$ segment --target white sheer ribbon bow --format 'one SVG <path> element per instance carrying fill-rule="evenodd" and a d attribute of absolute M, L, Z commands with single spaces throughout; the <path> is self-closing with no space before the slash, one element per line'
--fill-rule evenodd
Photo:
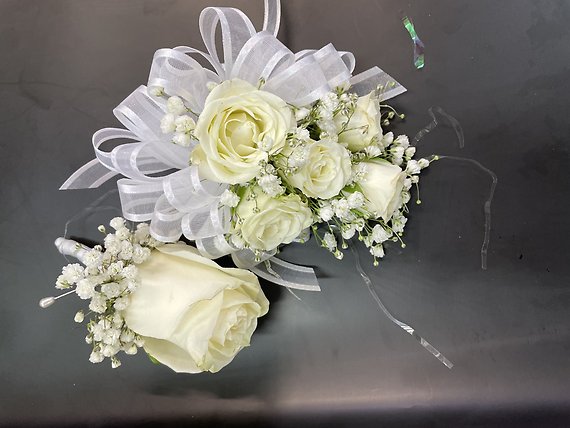
<path fill-rule="evenodd" d="M 202 111 L 210 83 L 239 78 L 255 85 L 265 81 L 263 89 L 273 93 L 296 107 L 312 104 L 336 86 L 351 86 L 351 91 L 363 96 L 382 84 L 384 101 L 404 92 L 405 88 L 376 66 L 354 77 L 355 58 L 351 52 L 338 52 L 331 43 L 318 50 L 305 50 L 294 54 L 276 38 L 280 22 L 280 0 L 265 0 L 265 17 L 262 31 L 257 32 L 248 17 L 239 9 L 210 7 L 202 11 L 199 21 L 200 30 L 207 52 L 184 46 L 158 50 L 154 56 L 147 86 L 140 86 L 114 109 L 114 114 L 127 129 L 105 128 L 94 133 L 93 142 L 96 158 L 73 173 L 60 189 L 96 188 L 117 174 L 124 175 L 117 181 L 124 218 L 134 221 L 150 221 L 152 236 L 164 242 L 177 241 L 182 235 L 195 242 L 198 249 L 205 257 L 216 258 L 230 254 L 237 266 L 251 269 L 260 276 L 289 287 L 307 290 L 320 290 L 313 269 L 291 265 L 268 254 L 256 259 L 250 250 L 236 250 L 223 236 L 230 230 L 229 210 L 220 206 L 220 195 L 228 186 L 199 178 L 197 167 L 187 165 L 196 140 L 187 148 L 171 144 L 170 137 L 161 133 L 160 120 L 167 112 L 164 98 L 152 96 L 153 88 L 163 88 L 165 93 L 181 97 L 189 108 L 198 115 Z M 218 54 L 215 35 L 220 27 L 223 59 Z M 110 141 L 121 144 L 109 151 L 103 150 L 101 145 Z M 203 57 L 212 68 L 204 68 L 194 57 Z M 259 262 L 270 259 L 271 265 Z"/>

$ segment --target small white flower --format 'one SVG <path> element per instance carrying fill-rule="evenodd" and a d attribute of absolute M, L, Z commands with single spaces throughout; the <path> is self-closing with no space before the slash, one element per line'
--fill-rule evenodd
<path fill-rule="evenodd" d="M 137 279 L 126 279 L 120 282 L 121 286 L 124 286 L 124 290 L 125 289 L 132 293 L 136 290 L 139 284 L 139 280 Z"/>
<path fill-rule="evenodd" d="M 420 160 L 419 158 L 418 164 L 421 169 L 427 168 L 428 167 L 430 163 L 427 159 L 423 158 L 421 158 Z"/>
<path fill-rule="evenodd" d="M 98 342 L 102 340 L 104 332 L 104 328 L 103 325 L 98 323 L 92 326 L 91 327 L 90 332 L 92 333 L 94 341 Z"/>
<path fill-rule="evenodd" d="M 71 284 L 68 283 L 66 277 L 63 275 L 59 275 L 56 280 L 55 288 L 58 289 L 67 289 L 71 287 Z"/>
<path fill-rule="evenodd" d="M 79 298 L 84 299 L 90 299 L 94 296 L 95 292 L 95 285 L 89 277 L 84 279 L 80 280 L 77 284 L 75 291 Z"/>
<path fill-rule="evenodd" d="M 410 178 L 411 183 L 413 184 L 417 184 L 419 181 L 419 176 L 415 175 Z"/>
<path fill-rule="evenodd" d="M 130 343 L 134 341 L 135 337 L 135 335 L 133 331 L 129 329 L 125 329 L 127 330 L 123 330 L 120 337 L 121 342 L 126 343 Z"/>
<path fill-rule="evenodd" d="M 136 266 L 131 264 L 127 266 L 122 269 L 121 274 L 124 278 L 131 279 L 137 278 L 138 270 Z"/>
<path fill-rule="evenodd" d="M 310 138 L 310 134 L 308 130 L 305 128 L 299 127 L 295 129 L 294 136 L 294 137 L 299 140 L 304 141 L 308 140 Z"/>
<path fill-rule="evenodd" d="M 121 311 L 125 310 L 128 307 L 129 303 L 129 297 L 127 296 L 123 296 L 125 297 L 120 297 L 117 299 L 115 301 L 114 305 L 113 305 L 116 310 Z"/>
<path fill-rule="evenodd" d="M 354 236 L 356 232 L 356 228 L 352 225 L 348 226 L 350 227 L 343 228 L 342 232 L 342 237 L 345 239 L 350 239 Z"/>
<path fill-rule="evenodd" d="M 95 268 L 99 267 L 103 259 L 103 254 L 99 251 L 92 249 L 84 256 L 83 261 L 87 268 Z"/>
<path fill-rule="evenodd" d="M 362 207 L 364 205 L 365 201 L 364 195 L 360 192 L 359 191 L 355 191 L 349 195 L 347 199 L 349 207 L 349 208 L 353 209 L 357 209 Z"/>
<path fill-rule="evenodd" d="M 121 242 L 121 250 L 119 254 L 119 257 L 124 260 L 129 260 L 132 258 L 133 254 L 133 246 L 130 242 L 125 240 Z"/>
<path fill-rule="evenodd" d="M 164 134 L 168 134 L 174 132 L 176 129 L 176 116 L 173 114 L 169 113 L 165 115 L 161 118 L 160 124 L 161 132 Z"/>
<path fill-rule="evenodd" d="M 112 283 L 106 283 L 101 286 L 101 292 L 109 299 L 117 297 L 121 294 L 122 290 L 118 283 L 114 282 L 110 282 Z"/>
<path fill-rule="evenodd" d="M 406 178 L 404 181 L 404 184 L 403 189 L 405 190 L 409 190 L 412 186 L 412 180 L 410 178 Z"/>
<path fill-rule="evenodd" d="M 137 347 L 141 347 L 144 346 L 144 339 L 140 336 L 136 336 L 134 342 Z"/>
<path fill-rule="evenodd" d="M 125 219 L 121 217 L 114 217 L 109 223 L 112 228 L 116 230 L 118 230 L 126 227 L 125 224 Z"/>
<path fill-rule="evenodd" d="M 120 349 L 119 350 L 119 346 L 107 344 L 109 345 L 105 345 L 102 349 L 102 352 L 103 356 L 108 358 L 112 357 L 118 353 Z"/>
<path fill-rule="evenodd" d="M 393 163 L 397 165 L 399 165 L 402 163 L 405 150 L 403 147 L 399 146 L 393 146 L 390 150 L 391 153 L 393 157 Z"/>
<path fill-rule="evenodd" d="M 113 315 L 112 322 L 114 327 L 120 330 L 121 330 L 124 323 L 124 319 L 122 315 L 118 312 L 115 312 Z"/>
<path fill-rule="evenodd" d="M 329 111 L 333 111 L 338 108 L 339 104 L 339 100 L 337 94 L 333 92 L 328 92 L 330 93 L 325 94 L 323 98 L 321 100 L 322 105 Z"/>
<path fill-rule="evenodd" d="M 287 163 L 288 167 L 297 168 L 304 166 L 307 162 L 309 158 L 310 151 L 310 147 L 306 144 L 300 144 L 294 149 L 288 158 Z"/>
<path fill-rule="evenodd" d="M 111 360 L 111 365 L 113 369 L 121 366 L 121 361 L 115 357 L 113 356 Z"/>
<path fill-rule="evenodd" d="M 407 163 L 406 170 L 406 171 L 409 175 L 418 174 L 421 170 L 421 168 L 418 162 L 419 161 L 411 160 Z"/>
<path fill-rule="evenodd" d="M 364 148 L 364 150 L 368 157 L 372 158 L 380 156 L 382 153 L 382 151 L 380 147 L 374 144 L 373 144 Z"/>
<path fill-rule="evenodd" d="M 81 310 L 77 312 L 74 317 L 74 321 L 77 323 L 82 323 L 84 319 L 84 314 Z"/>
<path fill-rule="evenodd" d="M 150 248 L 140 246 L 139 244 L 135 244 L 133 247 L 133 251 L 132 256 L 131 258 L 133 263 L 138 264 L 140 264 L 147 260 L 150 256 L 151 252 Z"/>
<path fill-rule="evenodd" d="M 167 103 L 167 108 L 168 112 L 174 115 L 181 115 L 187 111 L 182 99 L 181 98 L 176 96 L 173 96 L 168 98 Z"/>
<path fill-rule="evenodd" d="M 377 245 L 370 247 L 370 253 L 375 257 L 381 258 L 384 257 L 384 250 L 382 245 Z"/>
<path fill-rule="evenodd" d="M 337 242 L 335 237 L 332 233 L 328 232 L 324 234 L 323 240 L 323 244 L 328 250 L 332 252 L 336 250 L 337 246 Z"/>
<path fill-rule="evenodd" d="M 265 174 L 257 178 L 257 181 L 260 187 L 262 188 L 263 192 L 272 197 L 275 197 L 283 193 L 285 189 L 281 185 L 281 179 L 275 175 L 269 174 Z"/>
<path fill-rule="evenodd" d="M 309 115 L 310 111 L 309 109 L 303 107 L 295 111 L 295 117 L 296 121 L 300 121 L 304 119 Z"/>
<path fill-rule="evenodd" d="M 408 147 L 405 151 L 405 157 L 408 159 L 410 159 L 415 155 L 416 149 L 415 147 Z"/>
<path fill-rule="evenodd" d="M 184 147 L 190 147 L 191 143 L 191 137 L 189 134 L 177 132 L 172 138 L 172 142 L 177 145 Z"/>
<path fill-rule="evenodd" d="M 117 238 L 118 239 L 122 241 L 129 239 L 131 237 L 131 233 L 129 229 L 127 227 L 123 227 L 118 229 L 117 228 L 115 235 Z"/>
<path fill-rule="evenodd" d="M 352 165 L 351 175 L 350 182 L 355 183 L 362 181 L 366 174 L 366 164 L 364 163 L 357 163 Z"/>
<path fill-rule="evenodd" d="M 235 193 L 229 189 L 226 189 L 222 194 L 220 198 L 220 203 L 224 206 L 231 207 L 235 207 L 239 204 L 240 200 L 239 196 Z"/>
<path fill-rule="evenodd" d="M 366 221 L 362 218 L 357 218 L 353 223 L 353 225 L 357 231 L 361 232 L 364 228 L 366 224 Z"/>
<path fill-rule="evenodd" d="M 139 223 L 135 232 L 134 231 L 135 239 L 139 243 L 147 241 L 150 236 L 150 228 L 148 224 L 146 223 Z"/>
<path fill-rule="evenodd" d="M 118 344 L 121 331 L 115 328 L 109 328 L 104 333 L 102 342 L 106 344 L 107 345 L 114 345 Z"/>
<path fill-rule="evenodd" d="M 211 91 L 219 84 L 213 81 L 210 81 L 206 83 L 206 86 L 209 91 Z"/>
<path fill-rule="evenodd" d="M 410 144 L 409 141 L 408 136 L 404 135 L 400 135 L 394 140 L 394 144 L 396 144 L 400 146 L 404 149 L 406 149 L 408 148 Z"/>
<path fill-rule="evenodd" d="M 90 362 L 95 363 L 99 363 L 103 361 L 104 359 L 104 357 L 101 352 L 95 351 L 93 351 L 90 355 L 89 360 Z"/>
<path fill-rule="evenodd" d="M 334 215 L 334 211 L 332 207 L 331 206 L 327 204 L 319 208 L 318 213 L 319 217 L 322 221 L 327 222 L 332 219 Z"/>
<path fill-rule="evenodd" d="M 384 147 L 388 147 L 389 146 L 393 143 L 394 137 L 393 132 L 389 132 L 385 134 L 384 134 L 382 138 L 382 144 Z"/>
<path fill-rule="evenodd" d="M 267 152 L 271 151 L 272 148 L 274 144 L 274 139 L 269 136 L 265 136 L 262 140 L 258 142 L 258 146 L 262 151 Z"/>
<path fill-rule="evenodd" d="M 124 352 L 128 355 L 133 355 L 137 354 L 138 350 L 137 346 L 133 343 L 131 343 L 123 347 Z"/>
<path fill-rule="evenodd" d="M 380 224 L 376 224 L 378 225 L 375 225 L 372 231 L 372 240 L 378 243 L 381 243 L 388 240 L 392 235 L 393 234 L 389 231 L 385 229 Z"/>
<path fill-rule="evenodd" d="M 108 254 L 113 255 L 117 255 L 121 250 L 121 241 L 113 234 L 109 234 L 104 238 L 104 242 L 105 250 L 106 248 Z"/>
<path fill-rule="evenodd" d="M 392 230 L 396 233 L 402 233 L 404 230 L 405 225 L 407 222 L 407 218 L 400 213 L 396 213 L 392 218 Z"/>
<path fill-rule="evenodd" d="M 348 219 L 349 217 L 350 211 L 350 207 L 348 202 L 346 198 L 342 198 L 338 200 L 333 200 L 331 204 L 334 210 L 335 215 L 340 219 Z"/>
<path fill-rule="evenodd" d="M 118 275 L 123 271 L 124 267 L 124 262 L 122 261 L 116 261 L 118 262 L 111 263 L 107 269 L 107 273 L 112 276 L 116 276 Z"/>
<path fill-rule="evenodd" d="M 175 121 L 176 128 L 176 132 L 181 133 L 188 133 L 194 130 L 196 126 L 196 124 L 195 120 L 191 117 L 187 115 L 183 115 L 176 118 Z"/>
<path fill-rule="evenodd" d="M 79 264 L 75 263 L 73 264 L 69 264 L 62 269 L 62 274 L 64 281 L 70 284 L 74 284 L 83 277 L 84 273 L 84 268 Z"/>
<path fill-rule="evenodd" d="M 89 309 L 97 313 L 104 313 L 106 309 L 106 300 L 104 296 L 102 294 L 98 293 L 94 293 L 94 294 L 89 305 Z"/>
<path fill-rule="evenodd" d="M 402 200 L 403 204 L 407 204 L 411 198 L 410 192 L 404 191 L 402 193 Z"/>

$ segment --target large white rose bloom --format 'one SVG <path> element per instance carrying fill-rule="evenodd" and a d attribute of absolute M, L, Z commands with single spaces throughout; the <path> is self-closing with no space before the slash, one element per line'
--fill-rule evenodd
<path fill-rule="evenodd" d="M 214 262 L 199 255 L 195 249 L 183 243 L 163 245 L 154 250 L 148 260 L 138 266 L 141 283 L 131 296 L 129 305 L 123 313 L 127 326 L 145 339 L 144 349 L 155 359 L 177 372 L 196 373 L 204 371 L 217 372 L 232 361 L 236 354 L 243 348 L 249 345 L 251 336 L 257 325 L 257 318 L 267 313 L 269 304 L 260 287 L 257 277 L 249 271 L 240 269 L 222 268 Z"/>
<path fill-rule="evenodd" d="M 371 93 L 365 96 L 358 98 L 355 110 L 344 130 L 339 135 L 338 142 L 347 146 L 352 152 L 361 151 L 368 146 L 374 141 L 381 141 L 382 137 L 382 133 L 379 104 L 377 97 Z M 339 129 L 342 128 L 349 118 L 341 114 L 337 114 L 334 119 Z"/>
<path fill-rule="evenodd" d="M 260 161 L 267 160 L 269 154 L 273 155 L 281 151 L 285 144 L 287 133 L 295 127 L 294 115 L 287 103 L 274 94 L 258 89 L 247 82 L 236 78 L 222 83 L 213 89 L 206 100 L 204 110 L 200 113 L 194 133 L 199 141 L 191 156 L 192 162 L 198 166 L 200 174 L 203 178 L 222 183 L 234 184 L 245 183 L 257 176 L 260 170 Z"/>
<path fill-rule="evenodd" d="M 369 210 L 377 217 L 381 218 L 386 222 L 391 218 L 394 213 L 402 204 L 402 192 L 406 175 L 401 168 L 386 161 L 380 159 L 364 162 L 366 172 L 359 184 L 366 199 L 365 207 Z"/>
<path fill-rule="evenodd" d="M 285 196 L 271 197 L 264 193 L 260 187 L 254 186 L 247 189 L 236 209 L 236 214 L 240 219 L 235 226 L 234 233 L 240 233 L 245 243 L 253 250 L 271 251 L 282 244 L 290 243 L 301 234 L 301 232 L 313 223 L 312 213 L 307 204 L 302 201 L 299 196 L 292 194 Z M 251 197 L 253 192 L 255 195 L 255 199 Z"/>
<path fill-rule="evenodd" d="M 315 198 L 328 199 L 337 195 L 350 179 L 351 173 L 351 162 L 349 152 L 341 145 L 328 140 L 315 141 L 309 142 L 308 159 L 303 166 L 299 167 L 295 173 L 285 176 L 285 180 L 293 186 L 301 190 L 305 195 Z"/>

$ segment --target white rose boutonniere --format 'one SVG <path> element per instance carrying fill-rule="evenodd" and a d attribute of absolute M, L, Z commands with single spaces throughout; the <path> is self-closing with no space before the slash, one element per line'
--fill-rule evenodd
<path fill-rule="evenodd" d="M 282 99 L 273 94 L 256 88 L 247 82 L 237 79 L 226 81 L 214 88 L 207 98 L 203 110 L 198 119 L 194 133 L 199 142 L 192 154 L 192 162 L 198 165 L 201 176 L 216 182 L 232 184 L 244 183 L 256 177 L 260 170 L 260 161 L 267 160 L 268 155 L 279 153 L 285 145 L 287 134 L 296 124 L 292 110 Z"/>
<path fill-rule="evenodd" d="M 285 196 L 271 197 L 264 193 L 259 186 L 247 187 L 236 210 L 236 214 L 238 218 L 234 231 L 240 234 L 246 244 L 253 250 L 270 251 L 282 244 L 290 243 L 301 234 L 303 230 L 312 225 L 313 221 L 313 215 L 307 204 L 303 202 L 299 196 L 292 194 Z"/>
<path fill-rule="evenodd" d="M 382 136 L 382 130 L 380 122 L 381 115 L 378 100 L 371 92 L 368 95 L 358 98 L 353 114 L 349 117 L 339 113 L 334 119 L 341 131 L 338 138 L 339 143 L 346 145 L 350 151 L 355 152 L 361 151 L 375 141 L 379 141 Z"/>
<path fill-rule="evenodd" d="M 295 187 L 299 189 L 306 195 L 314 198 L 327 199 L 336 196 L 347 183 L 351 175 L 351 161 L 349 153 L 342 145 L 325 140 L 315 142 L 313 141 L 309 142 L 307 161 L 293 173 L 285 176 L 285 180 Z"/>
<path fill-rule="evenodd" d="M 257 277 L 249 271 L 240 269 L 222 268 L 214 262 L 199 255 L 194 248 L 182 243 L 163 245 L 156 249 L 145 263 L 139 265 L 140 285 L 131 296 L 129 305 L 123 314 L 128 327 L 144 338 L 144 349 L 155 359 L 177 372 L 196 373 L 204 371 L 217 372 L 232 361 L 236 354 L 250 343 L 250 339 L 257 325 L 257 318 L 267 313 L 269 304 L 260 287 Z"/>
<path fill-rule="evenodd" d="M 365 166 L 365 173 L 363 179 L 359 182 L 362 192 L 367 200 L 366 207 L 377 216 L 387 222 L 398 208 L 403 204 L 402 192 L 406 175 L 401 168 L 384 160 L 374 160 L 372 161 L 362 162 Z"/>

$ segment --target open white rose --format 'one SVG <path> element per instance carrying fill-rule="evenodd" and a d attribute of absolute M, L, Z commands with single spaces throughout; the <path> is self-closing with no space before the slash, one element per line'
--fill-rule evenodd
<path fill-rule="evenodd" d="M 293 186 L 301 190 L 305 195 L 315 198 L 328 199 L 337 195 L 350 179 L 351 173 L 351 162 L 349 152 L 341 145 L 327 140 L 315 141 L 310 142 L 308 148 L 308 160 L 292 174 L 285 176 L 285 180 Z"/>
<path fill-rule="evenodd" d="M 144 338 L 144 348 L 152 357 L 177 372 L 196 373 L 204 371 L 216 372 L 231 362 L 237 353 L 244 347 L 249 345 L 251 336 L 257 325 L 257 318 L 267 313 L 269 304 L 260 287 L 257 277 L 249 271 L 240 269 L 222 268 L 214 262 L 199 255 L 195 249 L 183 243 L 163 245 L 155 249 L 147 261 L 138 266 L 141 283 L 131 297 L 130 303 L 123 314 L 128 327 Z"/>
<path fill-rule="evenodd" d="M 366 208 L 386 222 L 391 218 L 394 213 L 402 204 L 402 192 L 406 175 L 401 168 L 384 160 L 373 160 L 364 162 L 366 170 L 363 179 L 359 182 L 362 192 L 367 200 L 365 204 Z"/>
<path fill-rule="evenodd" d="M 269 154 L 276 154 L 284 147 L 287 134 L 295 125 L 294 113 L 283 100 L 275 95 L 265 91 L 259 90 L 247 82 L 237 79 L 233 79 L 216 86 L 206 99 L 204 110 L 199 116 L 194 133 L 199 142 L 192 154 L 192 163 L 197 164 L 202 177 L 216 182 L 233 184 L 244 183 L 255 177 L 260 169 L 259 161 L 266 160 Z"/>
<path fill-rule="evenodd" d="M 341 114 L 336 115 L 334 119 L 340 130 L 344 126 L 344 130 L 339 135 L 339 143 L 344 144 L 353 152 L 358 152 L 370 145 L 373 141 L 381 139 L 382 135 L 382 130 L 380 122 L 380 113 L 378 99 L 371 93 L 365 96 L 358 98 L 354 112 L 350 118 Z M 350 119 L 347 125 L 344 124 Z"/>
<path fill-rule="evenodd" d="M 240 218 L 235 227 L 235 232 L 239 232 L 245 242 L 250 248 L 255 250 L 270 251 L 282 244 L 290 243 L 301 234 L 301 232 L 312 224 L 312 213 L 308 206 L 296 195 L 291 194 L 286 196 L 270 197 L 257 186 L 247 188 L 247 189 L 236 209 L 236 214 Z M 255 194 L 255 200 L 251 195 Z"/>

